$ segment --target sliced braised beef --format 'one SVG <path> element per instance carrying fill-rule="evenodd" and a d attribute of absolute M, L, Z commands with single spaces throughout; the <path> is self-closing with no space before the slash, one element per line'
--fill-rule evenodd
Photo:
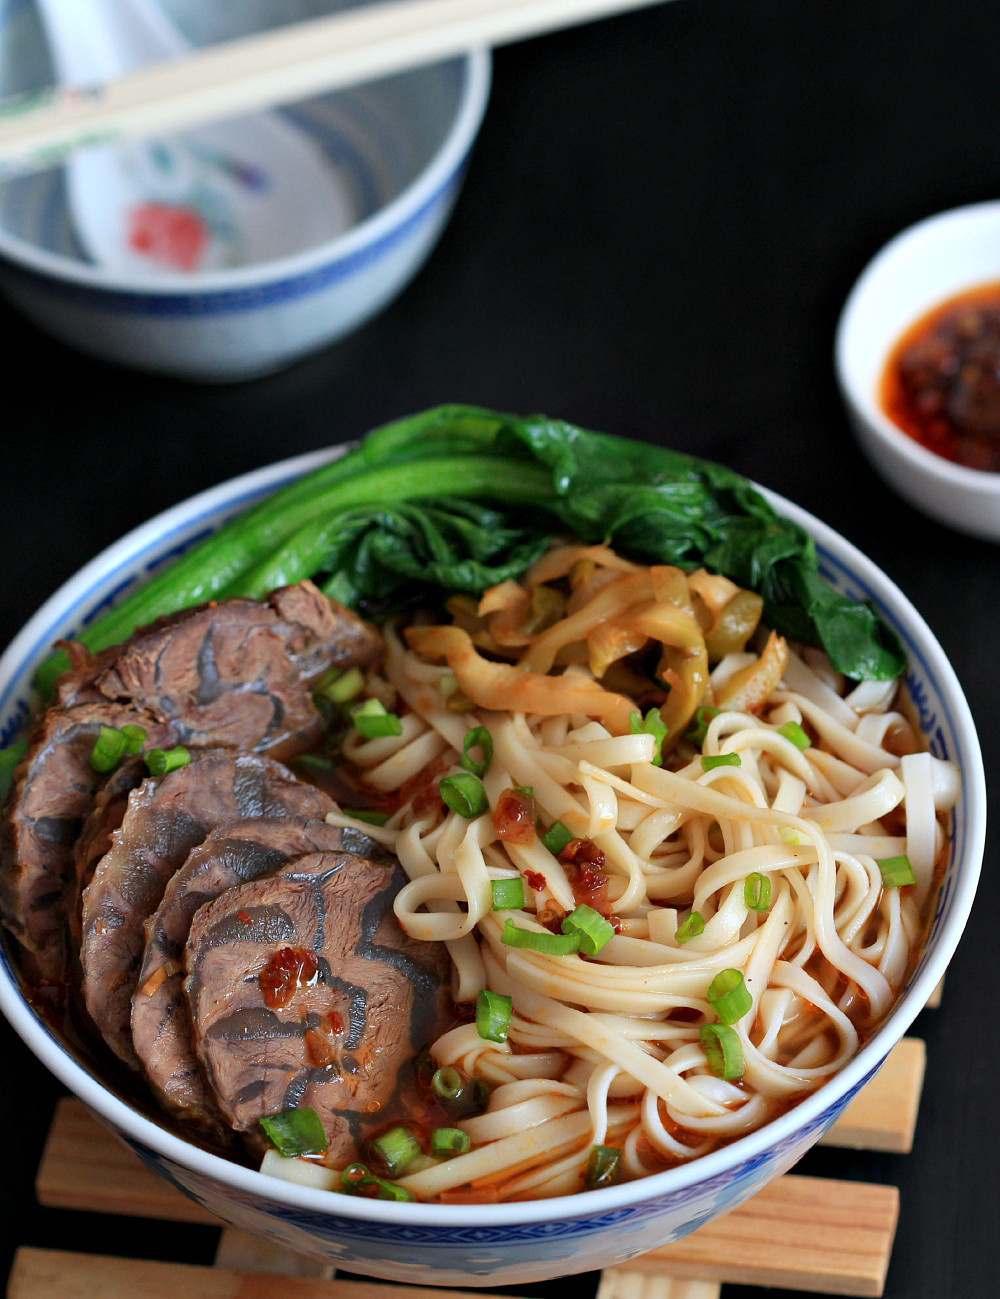
<path fill-rule="evenodd" d="M 82 669 L 76 674 L 83 692 L 127 703 L 174 727 L 178 742 L 190 747 L 223 746 L 289 755 L 307 748 L 317 737 L 322 725 L 309 689 L 317 676 L 333 665 L 375 663 L 381 655 L 381 638 L 375 630 L 345 607 L 333 604 L 309 581 L 275 591 L 266 601 L 233 599 L 189 609 L 140 630 L 118 648 L 110 662 L 103 653 L 92 681 Z"/>
<path fill-rule="evenodd" d="M 210 751 L 193 752 L 190 763 L 159 778 L 150 778 L 131 793 L 121 825 L 112 838 L 112 847 L 98 863 L 83 894 L 81 957 L 83 998 L 89 1014 L 111 1049 L 126 1063 L 137 1066 L 130 1033 L 132 999 L 145 943 L 144 923 L 158 907 L 169 879 L 192 851 L 217 825 L 232 819 L 261 816 L 291 816 L 322 819 L 333 807 L 331 800 L 316 788 L 298 781 L 284 766 L 262 756 Z"/>
<path fill-rule="evenodd" d="M 112 846 L 112 835 L 120 826 L 126 810 L 129 796 L 149 775 L 145 761 L 140 755 L 128 759 L 115 769 L 98 790 L 73 849 L 73 872 L 67 904 L 67 925 L 72 958 L 78 959 L 81 939 L 81 898 L 83 890 L 89 883 L 97 864 Z"/>
<path fill-rule="evenodd" d="M 89 758 L 102 725 L 117 727 L 140 720 L 147 727 L 149 746 L 170 746 L 174 741 L 170 726 L 139 719 L 131 709 L 105 701 L 45 712 L 36 724 L 5 801 L 0 829 L 0 910 L 4 922 L 25 950 L 24 970 L 31 983 L 62 983 L 65 977 L 67 912 L 75 879 L 73 848 L 104 777 L 92 768 Z"/>
<path fill-rule="evenodd" d="M 366 1131 L 384 1124 L 400 1079 L 401 1066 L 448 1026 L 448 963 L 443 945 L 418 942 L 403 934 L 392 913 L 392 900 L 404 881 L 403 871 L 348 855 L 326 853 L 298 859 L 269 877 L 230 889 L 195 914 L 186 950 L 186 991 L 197 1052 L 213 1098 L 232 1128 L 253 1135 L 262 1116 L 291 1108 L 312 1107 L 322 1119 L 330 1147 L 324 1161 L 335 1167 L 355 1160 Z"/>
<path fill-rule="evenodd" d="M 132 1037 L 134 1048 L 156 1096 L 169 1109 L 205 1128 L 213 1128 L 218 1116 L 204 1089 L 192 1041 L 187 1006 L 183 993 L 185 948 L 193 916 L 198 909 L 230 888 L 272 874 L 291 859 L 318 852 L 376 848 L 371 840 L 350 830 L 342 830 L 318 820 L 263 817 L 229 822 L 212 831 L 188 856 L 183 866 L 174 874 L 155 913 L 146 921 L 146 945 L 132 1008 Z"/>

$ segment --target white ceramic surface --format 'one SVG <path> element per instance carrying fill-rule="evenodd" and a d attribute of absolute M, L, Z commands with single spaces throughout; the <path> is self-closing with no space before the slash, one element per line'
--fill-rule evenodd
<path fill-rule="evenodd" d="M 326 244 L 349 227 L 352 213 L 339 176 L 314 141 L 276 110 L 213 123 L 179 133 L 78 151 L 67 160 L 64 171 L 69 209 L 79 241 L 93 262 L 136 280 L 168 272 L 177 275 L 264 263 Z M 139 68 L 184 56 L 191 49 L 158 0 L 34 0 L 43 24 L 52 61 L 61 83 L 76 87 L 111 81 Z"/>
<path fill-rule="evenodd" d="M 205 382 L 242 379 L 277 370 L 349 333 L 390 302 L 414 276 L 436 243 L 454 203 L 489 96 L 490 54 L 483 51 L 292 106 L 285 115 L 317 144 L 336 173 L 352 215 L 346 232 L 308 251 L 254 266 L 194 274 L 180 282 L 171 272 L 137 281 L 86 260 L 68 214 L 64 175 L 61 168 L 0 183 L 0 291 L 41 328 L 86 353 L 131 367 Z M 243 0 L 237 5 L 204 4 L 194 0 L 164 0 L 164 7 L 194 46 L 348 7 L 333 0 Z M 0 95 L 31 91 L 52 82 L 53 76 L 33 0 L 0 0 Z"/>
<path fill-rule="evenodd" d="M 638 1181 L 572 1197 L 487 1207 L 405 1204 L 350 1198 L 291 1185 L 210 1155 L 159 1126 L 105 1087 L 86 1060 L 76 1058 L 25 1002 L 8 958 L 0 945 L 0 1008 L 41 1061 L 125 1140 L 144 1162 L 225 1220 L 354 1272 L 431 1285 L 464 1286 L 526 1283 L 608 1265 L 670 1242 L 749 1197 L 766 1181 L 787 1170 L 831 1125 L 910 1025 L 943 974 L 963 930 L 976 887 L 984 844 L 986 798 L 981 753 L 968 707 L 949 663 L 927 626 L 900 591 L 854 548 L 817 520 L 778 497 L 769 496 L 775 506 L 809 531 L 815 539 L 824 576 L 852 598 L 873 600 L 898 633 L 909 655 L 908 689 L 933 753 L 957 761 L 963 776 L 945 871 L 927 942 L 903 995 L 877 1032 L 841 1073 L 773 1123 L 691 1164 Z M 0 658 L 0 743 L 7 743 L 31 710 L 30 677 L 53 641 L 79 627 L 128 582 L 211 527 L 328 457 L 322 454 L 298 458 L 232 481 L 175 507 L 132 533 L 100 555 L 48 601 Z"/>
<path fill-rule="evenodd" d="M 867 266 L 848 297 L 838 325 L 835 348 L 836 372 L 851 422 L 860 445 L 876 469 L 903 498 L 932 517 L 971 535 L 1000 541 L 1000 474 L 962 467 L 934 454 L 903 433 L 883 412 L 878 401 L 879 384 L 889 352 L 907 328 L 933 307 L 968 288 L 1000 279 L 1000 202 L 989 202 L 951 210 L 918 223 L 891 240 Z"/>

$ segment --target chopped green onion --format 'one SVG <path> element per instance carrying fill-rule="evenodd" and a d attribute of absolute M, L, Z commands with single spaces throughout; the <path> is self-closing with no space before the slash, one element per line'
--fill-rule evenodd
<path fill-rule="evenodd" d="M 651 760 L 653 765 L 662 766 L 662 745 L 668 734 L 668 729 L 662 719 L 659 709 L 654 707 L 649 710 L 644 719 L 638 710 L 630 712 L 629 720 L 632 734 L 648 734 L 654 737 L 654 751 Z"/>
<path fill-rule="evenodd" d="M 753 1002 L 752 996 L 745 985 L 742 973 L 736 969 L 726 969 L 719 972 L 712 981 L 708 990 L 708 1000 L 722 1024 L 731 1024 L 736 1022 L 751 1009 Z"/>
<path fill-rule="evenodd" d="M 512 792 L 525 800 L 534 798 L 534 791 L 533 786 L 512 786 Z"/>
<path fill-rule="evenodd" d="M 444 1066 L 434 1071 L 430 1081 L 430 1091 L 455 1118 L 484 1112 L 489 1099 L 489 1088 L 481 1078 L 468 1079 L 458 1070 L 450 1066 Z"/>
<path fill-rule="evenodd" d="M 0 750 L 0 797 L 6 794 L 12 780 L 14 772 L 27 750 L 27 739 L 23 738 L 12 743 Z"/>
<path fill-rule="evenodd" d="M 448 1156 L 466 1153 L 470 1149 L 471 1141 L 469 1134 L 462 1130 L 455 1128 L 438 1128 L 432 1132 L 429 1145 L 430 1153 L 437 1156 Z"/>
<path fill-rule="evenodd" d="M 363 738 L 369 739 L 400 735 L 402 731 L 402 724 L 399 716 L 387 712 L 379 700 L 371 698 L 352 710 L 351 719 L 355 728 Z"/>
<path fill-rule="evenodd" d="M 902 887 L 915 884 L 915 877 L 910 860 L 905 854 L 893 857 L 877 860 L 884 887 Z"/>
<path fill-rule="evenodd" d="M 187 765 L 190 761 L 190 755 L 187 749 L 182 746 L 176 746 L 170 750 L 152 749 L 145 754 L 145 762 L 150 773 L 154 776 L 162 776 L 169 772 Z"/>
<path fill-rule="evenodd" d="M 148 735 L 146 729 L 136 724 L 127 724 L 120 729 L 125 741 L 125 752 L 131 755 L 135 755 L 141 752 L 142 745 Z"/>
<path fill-rule="evenodd" d="M 737 1081 L 743 1077 L 745 1066 L 741 1043 L 735 1030 L 724 1024 L 708 1024 L 701 1027 L 699 1031 L 699 1039 L 709 1068 L 713 1075 L 725 1081 Z"/>
<path fill-rule="evenodd" d="M 580 932 L 558 935 L 547 931 L 543 932 L 529 931 L 514 925 L 510 919 L 505 921 L 502 937 L 502 944 L 550 955 L 570 955 L 579 952 L 581 944 L 581 936 Z"/>
<path fill-rule="evenodd" d="M 304 1107 L 297 1109 L 292 1109 L 261 1117 L 259 1124 L 264 1133 L 282 1156 L 291 1157 L 325 1152 L 328 1144 L 321 1120 L 313 1108 Z"/>
<path fill-rule="evenodd" d="M 579 904 L 573 912 L 562 920 L 561 927 L 564 934 L 579 933 L 580 951 L 589 956 L 596 956 L 606 943 L 613 937 L 615 932 L 611 923 L 601 914 L 586 904 Z"/>
<path fill-rule="evenodd" d="M 493 992 L 483 988 L 477 995 L 475 1023 L 479 1037 L 485 1040 L 501 1043 L 506 1042 L 512 1011 L 512 1000 L 510 996 Z"/>
<path fill-rule="evenodd" d="M 759 872 L 754 872 L 745 878 L 744 889 L 744 900 L 749 909 L 760 912 L 767 911 L 771 903 L 772 889 L 772 884 L 769 877 Z"/>
<path fill-rule="evenodd" d="M 112 772 L 126 752 L 126 738 L 120 730 L 102 725 L 89 756 L 91 768 L 103 774 Z"/>
<path fill-rule="evenodd" d="M 741 760 L 739 754 L 735 753 L 727 753 L 716 755 L 702 755 L 701 760 L 702 770 L 707 771 L 724 766 L 741 766 Z"/>
<path fill-rule="evenodd" d="M 586 1189 L 592 1190 L 610 1186 L 617 1180 L 621 1155 L 620 1150 L 614 1147 L 595 1145 L 590 1150 L 584 1178 Z"/>
<path fill-rule="evenodd" d="M 458 1070 L 451 1066 L 443 1066 L 435 1071 L 431 1079 L 431 1089 L 438 1098 L 444 1102 L 457 1100 L 465 1085 L 465 1080 Z"/>
<path fill-rule="evenodd" d="M 464 737 L 462 754 L 460 758 L 460 765 L 467 771 L 478 777 L 483 777 L 493 757 L 493 743 L 491 734 L 485 726 L 479 726 L 469 730 Z M 478 761 L 471 756 L 470 751 L 476 748 L 481 749 L 483 756 L 482 760 Z"/>
<path fill-rule="evenodd" d="M 789 721 L 778 728 L 778 733 L 788 740 L 794 745 L 801 750 L 811 747 L 811 740 L 802 727 L 794 721 Z"/>
<path fill-rule="evenodd" d="M 681 945 L 704 932 L 705 922 L 700 912 L 692 911 L 685 916 L 678 926 L 675 935 L 676 941 Z"/>
<path fill-rule="evenodd" d="M 540 842 L 552 855 L 558 857 L 564 848 L 571 842 L 574 837 L 560 820 L 555 820 L 547 831 L 539 836 Z"/>
<path fill-rule="evenodd" d="M 444 803 L 451 809 L 466 819 L 472 819 L 486 812 L 489 807 L 487 795 L 479 779 L 470 773 L 458 773 L 440 780 L 439 793 Z"/>
<path fill-rule="evenodd" d="M 718 710 L 710 706 L 705 705 L 698 708 L 695 713 L 692 721 L 684 733 L 684 738 L 699 748 L 704 744 L 709 724 L 718 714 Z"/>
<path fill-rule="evenodd" d="M 416 1137 L 408 1127 L 399 1125 L 381 1133 L 367 1143 L 368 1156 L 384 1176 L 392 1178 L 400 1176 L 414 1159 L 423 1152 Z"/>
<path fill-rule="evenodd" d="M 781 826 L 779 829 L 779 837 L 782 843 L 790 846 L 802 844 L 803 840 L 799 833 L 795 828 L 787 826 Z"/>
<path fill-rule="evenodd" d="M 407 1188 L 392 1183 L 372 1175 L 367 1167 L 361 1163 L 355 1163 L 344 1169 L 340 1177 L 340 1190 L 348 1194 L 356 1194 L 370 1187 L 377 1187 L 376 1198 L 385 1200 L 412 1201 L 416 1198 Z"/>
<path fill-rule="evenodd" d="M 525 905 L 525 896 L 523 880 L 519 877 L 491 881 L 494 910 L 521 910 Z"/>
<path fill-rule="evenodd" d="M 389 818 L 390 813 L 386 812 L 380 812 L 358 809 L 343 808 L 342 810 L 345 815 L 362 822 L 377 826 L 383 826 Z"/>
<path fill-rule="evenodd" d="M 364 675 L 358 667 L 354 666 L 345 671 L 337 668 L 331 669 L 320 681 L 314 689 L 314 694 L 334 704 L 343 704 L 356 697 L 364 687 Z"/>

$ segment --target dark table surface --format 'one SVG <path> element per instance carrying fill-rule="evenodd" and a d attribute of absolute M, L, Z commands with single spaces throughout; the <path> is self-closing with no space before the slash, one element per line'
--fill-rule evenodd
<path fill-rule="evenodd" d="M 55 586 L 124 531 L 195 491 L 283 456 L 355 437 L 380 421 L 448 399 L 549 414 L 713 457 L 785 494 L 839 530 L 887 571 L 926 616 L 958 672 L 977 719 L 989 776 L 1000 761 L 1000 696 L 995 683 L 1000 549 L 941 527 L 907 507 L 876 477 L 849 436 L 831 368 L 837 311 L 866 260 L 895 232 L 929 213 L 1000 193 L 1000 7 L 987 0 L 826 0 L 679 0 L 498 52 L 491 105 L 456 213 L 426 268 L 399 299 L 355 336 L 277 376 L 237 386 L 197 387 L 119 371 L 58 346 L 1 305 L 6 361 L 3 592 L 0 639 L 4 644 Z M 976 909 L 948 976 L 942 1008 L 922 1014 L 914 1029 L 927 1040 L 928 1068 L 914 1151 L 907 1157 L 813 1151 L 800 1171 L 897 1184 L 902 1211 L 885 1294 L 893 1299 L 984 1299 L 998 1294 L 1000 1142 L 991 1018 L 995 945 L 989 926 L 999 901 L 995 836 L 990 838 Z M 210 1261 L 214 1239 L 206 1229 L 177 1228 L 165 1250 L 163 1228 L 38 1209 L 31 1181 L 59 1088 L 4 1024 L 0 1029 L 3 1162 L 2 1266 L 20 1243 Z M 549 1299 L 592 1293 L 591 1279 L 525 1289 Z M 747 1299 L 754 1291 L 726 1286 L 727 1299 Z"/>

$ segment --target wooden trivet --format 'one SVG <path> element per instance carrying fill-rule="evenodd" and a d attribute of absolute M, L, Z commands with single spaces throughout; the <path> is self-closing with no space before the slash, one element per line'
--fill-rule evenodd
<path fill-rule="evenodd" d="M 881 1296 L 898 1218 L 899 1196 L 895 1187 L 786 1174 L 762 1189 L 752 1199 L 685 1238 L 601 1274 L 596 1299 L 717 1299 L 725 1282 L 845 1295 Z M 8 1284 L 7 1299 L 178 1299 L 428 1299 L 491 1299 L 487 1291 L 461 1292 L 336 1278 L 330 1268 L 223 1226 L 214 1267 L 150 1261 L 23 1247 L 17 1253 Z M 127 1148 L 92 1118 L 81 1102 L 70 1098 L 59 1101 L 36 1179 L 36 1194 L 42 1206 L 219 1226 L 219 1220 L 144 1167 Z M 823 1139 L 824 1144 L 904 1153 L 912 1146 L 925 1063 L 924 1042 L 908 1037 L 897 1045 L 878 1074 Z"/>

